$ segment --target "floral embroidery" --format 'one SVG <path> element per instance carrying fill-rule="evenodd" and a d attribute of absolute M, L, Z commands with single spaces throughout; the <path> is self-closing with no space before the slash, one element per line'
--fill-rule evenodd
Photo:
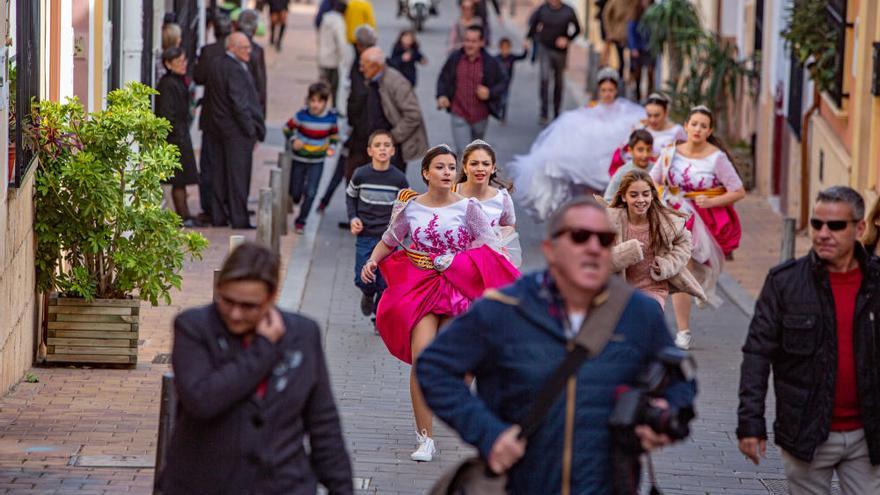
<path fill-rule="evenodd" d="M 460 226 L 458 228 L 458 233 L 457 250 L 462 251 L 468 248 L 474 240 L 474 238 L 464 227 Z"/>

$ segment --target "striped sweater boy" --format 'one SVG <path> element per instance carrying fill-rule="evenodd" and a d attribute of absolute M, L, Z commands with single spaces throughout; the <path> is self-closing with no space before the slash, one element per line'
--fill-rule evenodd
<path fill-rule="evenodd" d="M 334 110 L 329 109 L 318 115 L 311 114 L 306 106 L 297 112 L 286 124 L 283 131 L 289 142 L 298 139 L 305 144 L 300 150 L 293 150 L 295 161 L 303 163 L 322 163 L 327 155 L 330 147 L 338 142 L 338 116 Z"/>

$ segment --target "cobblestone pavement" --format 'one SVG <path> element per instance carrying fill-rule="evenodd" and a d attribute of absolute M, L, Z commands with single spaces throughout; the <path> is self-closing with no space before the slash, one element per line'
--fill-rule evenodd
<path fill-rule="evenodd" d="M 212 243 L 201 262 L 186 263 L 182 290 L 175 292 L 173 306 L 142 307 L 142 345 L 136 370 L 107 370 L 34 368 L 40 383 L 22 383 L 0 400 L 0 493 L 89 493 L 150 493 L 157 421 L 159 380 L 169 366 L 150 362 L 170 349 L 170 321 L 179 309 L 210 301 L 211 273 L 224 257 L 229 229 L 204 229 Z M 353 285 L 354 239 L 335 224 L 345 216 L 340 190 L 318 226 L 315 221 L 306 238 L 315 245 L 310 268 L 294 267 L 308 274 L 301 306 L 304 313 L 317 319 L 326 333 L 325 346 L 360 493 L 423 493 L 441 473 L 474 451 L 439 423 L 435 435 L 442 452 L 437 462 L 418 464 L 408 460 L 415 443 L 408 390 L 408 367 L 391 357 L 358 308 L 359 293 Z M 661 486 L 670 494 L 770 494 L 762 480 L 777 481 L 782 478 L 778 451 L 768 448 L 768 462 L 755 469 L 736 450 L 734 435 L 739 349 L 746 333 L 747 317 L 731 303 L 716 311 L 694 312 L 695 355 L 701 367 L 697 418 L 693 438 L 654 457 Z M 270 77 L 269 126 L 278 128 L 289 113 L 300 105 L 304 86 L 314 78 L 314 36 L 310 26 L 313 6 L 294 5 L 284 52 L 267 49 Z M 517 68 L 508 126 L 492 121 L 487 138 L 499 151 L 499 164 L 507 163 L 513 154 L 525 152 L 537 132 L 537 67 L 522 62 Z M 431 64 L 420 69 L 418 91 L 432 143 L 451 142 L 448 116 L 433 109 L 434 82 L 444 55 L 446 30 L 453 16 L 453 2 L 442 2 L 440 18 L 432 18 L 420 38 Z M 747 231 L 744 244 L 731 268 L 750 264 L 754 247 L 766 250 L 764 265 L 746 266 L 736 278 L 745 283 L 761 278 L 774 256 L 771 249 L 778 244 L 778 233 L 764 215 L 766 206 L 760 199 L 750 199 L 741 211 Z M 527 270 L 542 265 L 537 247 L 543 228 L 520 214 L 519 226 Z M 395 19 L 392 0 L 376 0 L 382 47 L 388 49 L 406 21 Z M 266 161 L 272 161 L 278 149 L 270 145 L 256 150 L 254 189 L 267 184 Z M 504 33 L 517 39 L 523 6 L 516 20 L 494 25 L 495 40 Z M 410 166 L 410 183 L 421 186 L 416 164 Z M 288 235 L 282 249 L 289 255 L 298 240 Z M 111 461 L 116 467 L 86 467 Z M 569 95 L 568 107 L 579 99 Z"/>

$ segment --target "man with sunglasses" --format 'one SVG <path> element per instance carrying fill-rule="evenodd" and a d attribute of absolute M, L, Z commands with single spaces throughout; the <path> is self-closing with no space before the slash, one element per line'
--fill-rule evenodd
<path fill-rule="evenodd" d="M 863 199 L 854 189 L 835 185 L 819 193 L 810 218 L 812 250 L 804 257 L 786 262 L 770 270 L 757 303 L 743 352 L 737 434 L 741 452 L 757 466 L 766 449 L 765 401 L 769 372 L 773 371 L 776 402 L 775 442 L 780 446 L 791 495 L 830 494 L 832 475 L 836 471 L 843 495 L 880 493 L 880 387 L 878 330 L 874 319 L 880 315 L 880 261 L 866 252 L 858 241 L 865 228 Z"/>
<path fill-rule="evenodd" d="M 634 385 L 638 374 L 660 349 L 675 345 L 658 305 L 646 295 L 634 293 L 626 304 L 619 322 L 607 331 L 612 335 L 602 351 L 584 362 L 570 378 L 568 384 L 528 441 L 519 438 L 520 426 L 543 386 L 564 359 L 577 333 L 600 331 L 594 326 L 580 326 L 590 312 L 621 294 L 617 280 L 612 281 L 610 249 L 614 239 L 604 208 L 591 198 L 581 197 L 562 205 L 548 220 L 548 231 L 541 245 L 548 269 L 523 275 L 516 283 L 497 291 L 490 291 L 438 335 L 416 363 L 417 378 L 426 399 L 434 413 L 452 427 L 481 454 L 495 473 L 508 473 L 508 494 L 562 493 L 608 493 L 612 482 L 611 444 L 608 424 L 619 388 Z M 695 383 L 673 380 L 664 397 L 670 406 L 690 407 L 695 394 Z M 641 425 L 635 429 L 645 451 L 670 443 L 669 438 Z M 478 396 L 472 396 L 464 379 L 469 373 L 476 378 Z"/>

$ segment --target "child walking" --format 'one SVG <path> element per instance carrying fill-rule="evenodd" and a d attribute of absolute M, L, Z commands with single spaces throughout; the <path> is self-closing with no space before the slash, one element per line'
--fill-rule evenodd
<path fill-rule="evenodd" d="M 389 223 L 393 206 L 399 191 L 409 187 L 405 174 L 395 167 L 391 167 L 391 158 L 396 151 L 390 131 L 377 130 L 369 138 L 367 152 L 371 159 L 371 163 L 358 167 L 355 171 L 346 189 L 346 204 L 351 233 L 356 236 L 355 284 L 362 292 L 360 308 L 364 316 L 370 316 L 375 326 L 375 312 L 383 291 L 387 286 L 381 275 L 377 273 L 375 280 L 369 283 L 363 281 L 360 275 L 364 265 L 379 242 Z"/>
<path fill-rule="evenodd" d="M 393 67 L 403 74 L 413 87 L 416 87 L 417 77 L 416 63 L 425 65 L 429 61 L 425 58 L 420 50 L 414 31 L 410 30 L 403 30 L 399 35 L 398 39 L 393 47 L 391 56 L 389 60 L 389 65 Z"/>
<path fill-rule="evenodd" d="M 604 193 L 604 199 L 606 203 L 610 204 L 616 195 L 622 179 L 628 173 L 635 170 L 641 170 L 649 173 L 653 164 L 652 160 L 653 138 L 651 133 L 644 129 L 637 129 L 631 133 L 625 152 L 630 155 L 630 159 L 615 172 L 610 181 Z"/>
<path fill-rule="evenodd" d="M 523 60 L 528 56 L 528 46 L 527 42 L 523 42 L 523 51 L 520 55 L 515 55 L 511 52 L 512 48 L 512 41 L 505 37 L 500 39 L 498 44 L 499 52 L 496 56 L 496 58 L 506 70 L 509 82 L 507 89 L 502 97 L 502 123 L 506 122 L 508 101 L 510 86 L 513 80 L 514 68 L 516 62 Z"/>
<path fill-rule="evenodd" d="M 295 221 L 295 232 L 302 235 L 313 202 L 317 194 L 318 186 L 322 174 L 325 158 L 334 154 L 333 146 L 338 142 L 337 112 L 328 108 L 331 88 L 324 82 L 318 82 L 309 86 L 306 106 L 299 110 L 286 124 L 283 131 L 293 151 L 293 159 L 290 188 L 290 193 L 294 203 L 301 203 L 299 214 Z"/>

